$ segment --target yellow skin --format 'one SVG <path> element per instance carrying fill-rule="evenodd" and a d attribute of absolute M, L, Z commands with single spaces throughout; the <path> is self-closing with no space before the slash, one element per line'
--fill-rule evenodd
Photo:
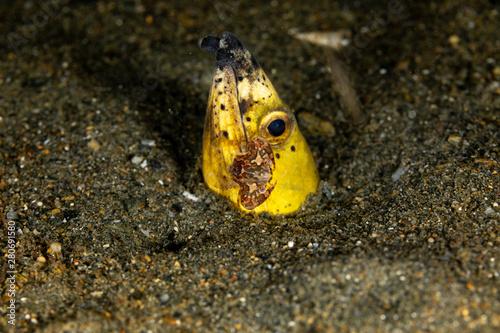
<path fill-rule="evenodd" d="M 227 198 L 241 211 L 258 213 L 265 212 L 278 215 L 292 213 L 299 209 L 310 193 L 316 193 L 319 178 L 316 166 L 306 141 L 298 128 L 296 120 L 290 108 L 282 102 L 269 79 L 248 49 L 232 34 L 225 32 L 220 37 L 208 36 L 202 41 L 202 48 L 216 53 L 216 67 L 208 103 L 203 139 L 203 174 L 205 182 L 211 190 Z M 274 154 L 275 167 L 268 185 L 275 185 L 268 198 L 261 204 L 251 210 L 246 209 L 241 205 L 240 186 L 232 179 L 231 168 L 237 155 L 248 151 L 248 144 L 257 136 L 265 138 L 270 145 Z M 275 119 L 281 119 L 285 125 L 284 133 L 270 131 L 269 126 Z"/>

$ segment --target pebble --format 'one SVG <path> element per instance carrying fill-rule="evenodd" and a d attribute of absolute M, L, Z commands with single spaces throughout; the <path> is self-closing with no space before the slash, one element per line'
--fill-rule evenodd
<path fill-rule="evenodd" d="M 460 143 L 462 139 L 460 136 L 456 135 L 450 135 L 447 140 L 450 143 L 455 144 L 455 145 Z"/>
<path fill-rule="evenodd" d="M 170 298 L 168 294 L 164 294 L 160 297 L 160 301 L 162 304 L 166 304 L 169 300 Z"/>
<path fill-rule="evenodd" d="M 144 157 L 140 155 L 136 155 L 132 158 L 131 162 L 136 165 L 141 163 L 142 161 L 143 163 Z"/>
<path fill-rule="evenodd" d="M 14 220 L 18 218 L 18 216 L 16 212 L 14 211 L 12 207 L 11 207 L 9 211 L 8 211 L 6 216 L 8 220 Z"/>
<path fill-rule="evenodd" d="M 90 142 L 89 140 L 88 147 L 91 149 L 95 151 L 97 151 L 101 146 L 99 142 L 93 139 Z"/>
<path fill-rule="evenodd" d="M 58 259 L 61 257 L 62 257 L 62 247 L 61 243 L 57 242 L 52 242 L 54 243 L 51 243 L 49 248 L 52 254 Z"/>
<path fill-rule="evenodd" d="M 487 207 L 485 213 L 486 215 L 490 215 L 495 213 L 495 210 L 493 208 L 489 207 Z"/>
<path fill-rule="evenodd" d="M 151 147 L 155 145 L 155 140 L 142 140 L 141 143 L 142 145 Z"/>
<path fill-rule="evenodd" d="M 493 74 L 496 78 L 500 77 L 500 66 L 495 66 L 493 70 Z"/>
<path fill-rule="evenodd" d="M 42 256 L 38 256 L 36 260 L 36 261 L 40 263 L 44 263 L 46 262 L 46 258 Z"/>
<path fill-rule="evenodd" d="M 459 36 L 455 35 L 451 35 L 448 39 L 448 41 L 452 46 L 456 46 L 461 40 Z"/>
<path fill-rule="evenodd" d="M 150 230 L 145 227 L 144 227 L 140 225 L 139 224 L 139 229 L 145 236 L 149 238 L 150 236 Z"/>

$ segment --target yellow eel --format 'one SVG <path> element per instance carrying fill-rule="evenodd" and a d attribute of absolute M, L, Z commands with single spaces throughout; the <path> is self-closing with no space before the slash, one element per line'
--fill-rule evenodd
<path fill-rule="evenodd" d="M 237 37 L 226 31 L 219 37 L 208 35 L 201 42 L 201 48 L 216 53 L 216 64 L 208 104 L 203 137 L 203 172 L 204 180 L 209 189 L 227 198 L 241 211 L 259 213 L 266 212 L 277 215 L 292 213 L 299 209 L 310 193 L 316 193 L 319 178 L 315 162 L 306 141 L 298 128 L 296 119 L 290 108 L 282 102 L 269 79 L 253 55 Z"/>

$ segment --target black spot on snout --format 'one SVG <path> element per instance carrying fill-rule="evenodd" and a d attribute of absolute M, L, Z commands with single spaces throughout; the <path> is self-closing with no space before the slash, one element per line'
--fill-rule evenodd
<path fill-rule="evenodd" d="M 234 61 L 234 56 L 230 51 L 230 50 L 224 48 L 224 49 L 221 48 L 216 51 L 216 61 L 218 65 L 223 66 L 233 61 Z"/>
<path fill-rule="evenodd" d="M 223 131 L 223 134 L 225 138 L 228 138 L 228 132 L 227 131 Z"/>
<path fill-rule="evenodd" d="M 223 104 L 220 105 L 221 110 L 225 110 L 225 105 Z"/>
<path fill-rule="evenodd" d="M 243 115 L 246 113 L 246 112 L 249 106 L 251 106 L 251 102 L 248 100 L 242 100 L 239 102 L 240 114 Z"/>
<path fill-rule="evenodd" d="M 295 152 L 296 148 L 295 150 L 295 146 L 292 145 L 291 147 L 291 151 L 294 152 Z"/>
<path fill-rule="evenodd" d="M 200 45 L 202 49 L 212 52 L 216 52 L 219 47 L 220 40 L 221 39 L 215 36 L 209 35 L 202 40 L 201 45 Z"/>

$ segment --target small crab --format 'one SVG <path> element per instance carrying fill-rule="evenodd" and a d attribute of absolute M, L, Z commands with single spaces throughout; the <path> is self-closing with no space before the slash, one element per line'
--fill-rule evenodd
<path fill-rule="evenodd" d="M 268 198 L 275 187 L 277 183 L 271 184 L 272 174 L 275 167 L 274 155 L 271 146 L 265 138 L 258 136 L 253 139 L 248 145 L 248 152 L 240 153 L 235 157 L 231 170 L 232 179 L 240 186 L 239 195 L 240 203 L 246 209 L 251 210 L 260 205 Z"/>

